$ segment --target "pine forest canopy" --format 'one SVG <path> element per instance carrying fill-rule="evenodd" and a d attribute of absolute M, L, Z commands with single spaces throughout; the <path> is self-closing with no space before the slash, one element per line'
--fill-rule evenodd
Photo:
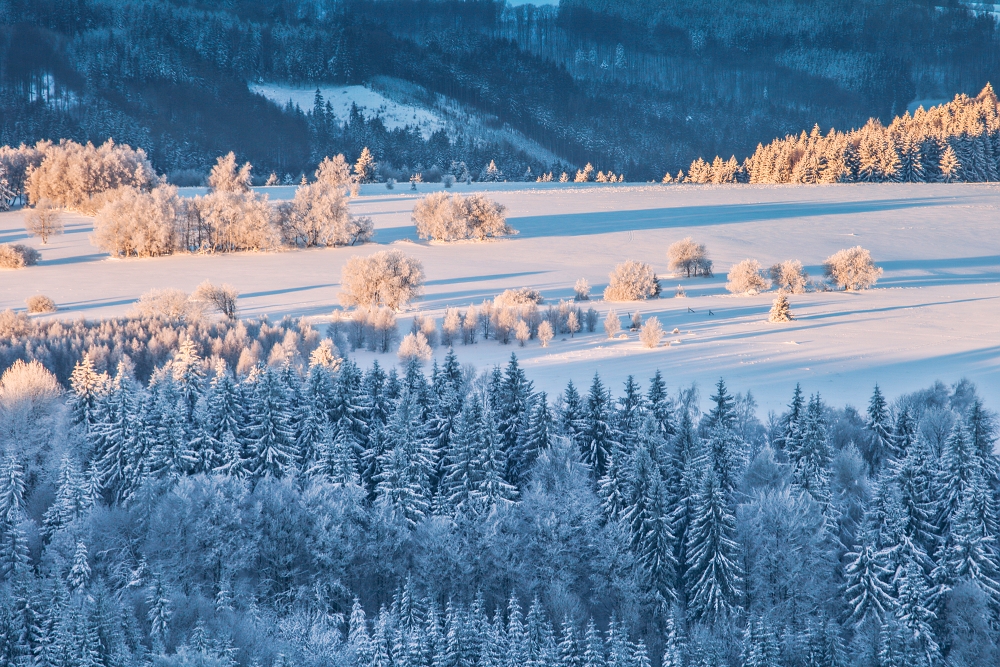
<path fill-rule="evenodd" d="M 595 374 L 585 388 L 569 383 L 557 398 L 537 391 L 516 358 L 478 374 L 451 352 L 426 375 L 415 357 L 397 368 L 359 368 L 303 321 L 172 324 L 163 318 L 53 324 L 6 315 L 0 318 L 8 342 L 0 382 L 0 662 L 51 665 L 161 665 L 427 667 L 444 664 L 641 667 L 708 664 L 747 667 L 762 665 L 995 665 L 1000 653 L 996 627 L 999 590 L 997 423 L 966 380 L 888 400 L 876 385 L 865 409 L 836 408 L 795 386 L 787 411 L 760 422 L 751 392 L 733 395 L 722 379 L 715 382 L 704 414 L 695 386 L 670 392 L 659 371 L 644 386 L 632 378 L 616 393 Z"/>
<path fill-rule="evenodd" d="M 232 150 L 263 172 L 297 177 L 326 155 L 347 154 L 353 161 L 367 145 L 378 163 L 392 171 L 446 169 L 463 161 L 474 176 L 492 160 L 507 177 L 574 170 L 591 161 L 597 169 L 644 181 L 687 166 L 695 157 L 719 154 L 749 155 L 757 144 L 812 126 L 854 128 L 874 117 L 888 123 L 915 99 L 945 99 L 978 91 L 998 72 L 997 26 L 991 17 L 960 5 L 942 6 L 908 0 L 806 3 L 784 0 L 713 3 L 651 1 L 564 0 L 559 7 L 511 6 L 490 2 L 387 0 L 220 2 L 82 0 L 78 2 L 6 0 L 0 4 L 0 143 L 15 145 L 62 137 L 99 144 L 108 138 L 145 149 L 159 172 L 206 171 L 216 156 Z M 426 103 L 443 94 L 490 122 L 505 124 L 559 157 L 556 168 L 530 148 L 462 127 L 442 130 L 425 139 L 414 127 L 388 130 L 382 120 L 356 112 L 339 119 L 323 104 L 311 109 L 280 108 L 249 91 L 247 83 L 282 82 L 299 85 L 371 83 L 383 76 L 412 84 Z"/>

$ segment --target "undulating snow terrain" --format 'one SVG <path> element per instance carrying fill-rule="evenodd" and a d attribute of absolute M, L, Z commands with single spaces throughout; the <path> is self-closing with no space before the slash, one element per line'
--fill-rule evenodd
<path fill-rule="evenodd" d="M 418 311 L 441 318 L 446 307 L 477 304 L 511 287 L 540 288 L 548 304 L 572 298 L 574 281 L 584 276 L 598 298 L 614 265 L 628 258 L 650 262 L 661 276 L 664 299 L 638 303 L 585 302 L 603 314 L 613 307 L 625 322 L 636 309 L 662 320 L 669 344 L 652 351 L 642 348 L 634 331 L 624 340 L 608 341 L 602 331 L 558 338 L 545 350 L 532 340 L 524 348 L 487 341 L 455 348 L 461 361 L 481 367 L 503 362 L 515 351 L 537 388 L 558 393 L 569 378 L 586 385 L 595 370 L 614 388 L 632 373 L 644 379 L 661 368 L 672 387 L 698 382 L 706 396 L 711 382 L 723 375 L 734 391 L 752 390 L 764 411 L 786 404 L 797 381 L 836 405 L 866 396 L 877 381 L 890 396 L 917 389 L 939 379 L 949 384 L 965 376 L 977 383 L 988 404 L 1000 401 L 1000 188 L 988 185 L 717 186 L 614 186 L 506 183 L 494 185 L 456 185 L 455 192 L 487 189 L 508 208 L 509 223 L 521 233 L 514 238 L 488 243 L 435 244 L 419 241 L 409 215 L 417 198 L 442 186 L 421 183 L 416 194 L 401 184 L 391 192 L 382 185 L 365 186 L 352 204 L 353 213 L 374 218 L 376 243 L 352 248 L 231 255 L 178 255 L 156 259 L 112 260 L 88 244 L 92 219 L 66 214 L 66 232 L 45 246 L 25 236 L 21 211 L 0 214 L 0 243 L 27 243 L 42 250 L 40 266 L 0 273 L 0 308 L 24 309 L 24 298 L 40 292 L 53 298 L 60 308 L 55 318 L 105 317 L 125 314 L 142 293 L 153 288 L 193 289 L 203 280 L 232 283 L 241 293 L 240 306 L 243 317 L 305 315 L 326 322 L 337 307 L 341 267 L 351 255 L 372 253 L 390 244 L 423 261 L 427 280 L 425 296 L 400 316 L 400 333 L 409 331 L 409 316 Z M 766 322 L 774 292 L 751 297 L 731 296 L 724 290 L 725 274 L 733 264 L 750 256 L 766 266 L 785 259 L 800 259 L 813 278 L 822 279 L 821 261 L 839 249 L 857 245 L 865 246 L 886 272 L 875 289 L 863 293 L 817 292 L 790 297 L 796 321 L 783 325 Z M 688 235 L 707 246 L 717 277 L 681 279 L 667 271 L 666 246 Z M 263 188 L 274 200 L 292 197 L 295 188 Z M 363 368 L 377 355 L 357 352 Z M 672 298 L 679 283 L 688 297 Z M 381 354 L 382 364 L 396 358 Z"/>

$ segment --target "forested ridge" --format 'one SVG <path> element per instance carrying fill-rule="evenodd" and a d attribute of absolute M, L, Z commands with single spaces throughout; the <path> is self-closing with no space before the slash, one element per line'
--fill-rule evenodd
<path fill-rule="evenodd" d="M 996 665 L 1000 575 L 996 542 L 1000 462 L 993 453 L 997 422 L 965 380 L 888 400 L 876 386 L 865 409 L 835 408 L 796 385 L 786 410 L 760 421 L 751 392 L 733 395 L 723 380 L 714 381 L 704 414 L 696 387 L 668 389 L 669 378 L 657 371 L 644 386 L 631 377 L 617 392 L 596 376 L 553 397 L 537 391 L 515 356 L 504 366 L 478 372 L 451 351 L 426 374 L 415 359 L 397 368 L 360 368 L 304 322 L 226 322 L 181 325 L 157 319 L 42 325 L 8 315 L 3 322 L 9 340 L 0 387 L 0 661 L 16 665 L 109 665 L 624 666 Z"/>
<path fill-rule="evenodd" d="M 161 0 L 121 3 L 108 0 L 4 0 L 0 5 L 0 144 L 64 138 L 102 142 L 109 137 L 145 148 L 159 171 L 206 170 L 214 156 L 233 150 L 266 172 L 299 174 L 325 155 L 343 153 L 353 160 L 366 145 L 384 166 L 447 170 L 452 162 L 465 162 L 473 176 L 493 159 L 508 179 L 591 163 L 634 180 L 656 179 L 687 165 L 698 155 L 748 155 L 756 144 L 815 125 L 845 129 L 863 126 L 871 116 L 889 121 L 915 99 L 949 99 L 957 93 L 975 94 L 997 71 L 997 28 L 992 18 L 956 5 L 938 7 L 910 0 L 816 3 L 746 1 L 730 3 L 566 1 L 559 7 L 508 6 L 488 1 L 371 0 L 234 2 Z M 306 85 L 373 82 L 381 76 L 416 84 L 428 104 L 444 94 L 495 124 L 509 126 L 556 154 L 564 164 L 551 165 L 504 141 L 479 137 L 472 131 L 423 137 L 413 128 L 388 131 L 378 118 L 331 118 L 325 111 L 281 109 L 248 91 L 247 82 L 272 81 Z"/>

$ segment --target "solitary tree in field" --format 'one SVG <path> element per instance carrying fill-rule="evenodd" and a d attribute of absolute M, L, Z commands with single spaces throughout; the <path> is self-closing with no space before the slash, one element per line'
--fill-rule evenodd
<path fill-rule="evenodd" d="M 781 323 L 788 322 L 794 319 L 790 309 L 790 304 L 786 293 L 782 290 L 774 301 L 771 309 L 769 313 L 769 321 L 775 323 Z"/>
<path fill-rule="evenodd" d="M 650 265 L 639 261 L 628 260 L 616 266 L 609 276 L 610 280 L 608 287 L 604 290 L 604 299 L 608 301 L 634 301 L 658 297 L 661 289 L 657 276 Z"/>
<path fill-rule="evenodd" d="M 762 275 L 762 268 L 759 262 L 753 259 L 746 259 L 733 266 L 728 275 L 727 290 L 732 293 L 743 294 L 755 294 L 769 289 L 770 281 Z"/>
<path fill-rule="evenodd" d="M 383 306 L 397 310 L 408 303 L 421 292 L 424 279 L 422 264 L 416 259 L 408 257 L 398 250 L 377 252 L 367 257 L 354 256 L 349 259 L 342 271 L 342 291 L 339 298 L 343 305 L 348 307 L 355 306 L 370 307 Z"/>
<path fill-rule="evenodd" d="M 858 291 L 872 287 L 883 273 L 882 268 L 876 266 L 873 261 L 870 252 L 859 246 L 852 248 L 840 250 L 824 262 L 825 273 L 832 283 L 849 291 Z"/>
<path fill-rule="evenodd" d="M 805 292 L 808 278 L 808 274 L 803 270 L 802 263 L 798 260 L 787 260 L 770 267 L 769 271 L 771 279 L 776 288 L 797 294 Z"/>
<path fill-rule="evenodd" d="M 25 214 L 25 228 L 30 235 L 40 237 L 43 245 L 47 244 L 49 237 L 63 232 L 63 224 L 61 218 L 52 202 L 47 199 L 42 199 L 34 208 Z"/>
<path fill-rule="evenodd" d="M 705 246 L 694 242 L 692 238 L 688 237 L 671 245 L 668 249 L 669 267 L 673 270 L 685 272 L 687 277 L 696 276 L 700 274 L 706 277 L 712 277 L 712 261 L 708 259 Z"/>

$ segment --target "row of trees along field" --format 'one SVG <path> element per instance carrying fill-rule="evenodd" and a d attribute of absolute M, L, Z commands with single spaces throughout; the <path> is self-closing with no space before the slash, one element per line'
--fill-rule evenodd
<path fill-rule="evenodd" d="M 796 386 L 787 410 L 760 422 L 751 393 L 732 395 L 722 380 L 716 382 L 705 414 L 694 386 L 671 394 L 658 371 L 644 388 L 630 377 L 616 398 L 596 374 L 585 392 L 570 382 L 555 400 L 536 390 L 517 361 L 479 373 L 451 353 L 426 376 L 417 360 L 387 371 L 376 364 L 364 372 L 304 324 L 289 320 L 276 327 L 231 321 L 190 326 L 165 320 L 124 320 L 90 325 L 102 344 L 75 361 L 66 387 L 32 355 L 64 346 L 68 332 L 11 316 L 22 351 L 0 378 L 0 655 L 7 665 L 354 665 L 373 667 L 453 665 L 626 666 L 666 665 L 829 666 L 994 665 L 999 658 L 997 624 L 1000 578 L 997 548 L 1000 464 L 992 451 L 997 425 L 969 382 L 935 386 L 889 402 L 876 386 L 865 411 L 830 406 Z M 154 366 L 131 362 L 130 331 L 171 341 Z M 271 363 L 248 363 L 235 374 L 229 358 L 255 341 L 266 341 Z"/>
<path fill-rule="evenodd" d="M 756 151 L 741 164 L 733 157 L 726 161 L 717 156 L 711 164 L 700 158 L 692 162 L 687 175 L 666 176 L 663 182 L 721 183 L 958 182 L 990 182 L 1000 180 L 1000 116 L 997 97 L 988 83 L 977 97 L 958 95 L 953 101 L 928 109 L 918 108 L 912 116 L 908 113 L 896 118 L 887 127 L 872 119 L 860 129 L 844 132 L 832 130 L 824 136 L 817 125 L 809 134 L 791 135 L 757 147 Z"/>

